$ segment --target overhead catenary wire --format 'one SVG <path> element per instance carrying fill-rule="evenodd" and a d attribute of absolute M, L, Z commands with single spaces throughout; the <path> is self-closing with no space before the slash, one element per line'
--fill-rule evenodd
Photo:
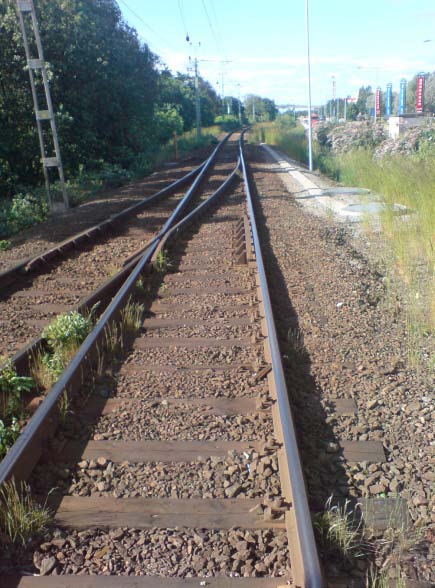
<path fill-rule="evenodd" d="M 205 0 L 202 0 L 202 5 L 212 34 L 215 41 L 218 52 L 222 53 L 223 54 L 222 48 L 214 28 L 207 8 Z"/>
<path fill-rule="evenodd" d="M 213 0 L 209 0 L 209 3 L 211 7 L 211 11 L 215 22 L 215 26 L 217 33 L 218 38 L 220 39 L 220 42 L 225 60 L 228 60 L 228 55 L 225 49 L 225 47 L 222 41 L 222 37 L 218 19 Z"/>
<path fill-rule="evenodd" d="M 168 47 L 172 50 L 176 51 L 175 47 L 161 35 L 150 26 L 136 11 L 129 6 L 125 0 L 117 0 L 122 4 L 134 15 L 136 19 L 137 19 L 151 32 L 164 43 Z"/>
<path fill-rule="evenodd" d="M 188 42 L 190 41 L 190 37 L 188 33 L 188 28 L 187 30 L 186 22 L 184 16 L 184 12 L 183 7 L 182 0 L 178 0 L 178 4 L 179 12 L 183 27 L 185 31 L 186 39 L 187 43 Z"/>

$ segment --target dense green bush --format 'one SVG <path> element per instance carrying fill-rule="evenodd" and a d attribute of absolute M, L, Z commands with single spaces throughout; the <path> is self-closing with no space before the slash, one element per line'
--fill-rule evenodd
<path fill-rule="evenodd" d="M 0 237 L 7 237 L 42 221 L 47 217 L 48 211 L 48 206 L 40 191 L 35 191 L 32 193 L 19 193 L 14 196 L 11 202 L 4 204 L 3 208 L 0 212 Z"/>
<path fill-rule="evenodd" d="M 231 115 L 221 115 L 216 117 L 214 122 L 221 127 L 223 131 L 229 132 L 236 129 L 240 127 L 240 123 L 238 117 Z"/>
<path fill-rule="evenodd" d="M 93 323 L 92 313 L 86 317 L 81 314 L 77 311 L 71 311 L 57 317 L 43 330 L 42 337 L 45 340 L 52 351 L 57 351 L 72 346 L 76 346 L 82 343 L 92 329 Z"/>
<path fill-rule="evenodd" d="M 158 58 L 123 19 L 116 0 L 100 0 L 92 2 L 85 0 L 37 0 L 39 26 L 50 78 L 50 84 L 66 177 L 70 180 L 80 174 L 83 164 L 90 175 L 99 174 L 98 178 L 91 177 L 92 183 L 116 187 L 130 178 L 130 174 L 122 169 L 150 172 L 159 152 L 175 131 L 178 135 L 192 129 L 195 123 L 195 90 L 193 77 L 162 71 Z M 23 43 L 18 22 L 15 0 L 1 0 L 0 5 L 0 90 L 0 127 L 0 199 L 9 199 L 20 190 L 19 186 L 38 186 L 43 182 L 39 148 Z M 221 105 L 216 93 L 208 82 L 199 77 L 201 119 L 204 126 L 211 125 Z M 72 181 L 73 202 L 79 199 L 78 182 Z M 0 218 L 3 234 L 5 220 Z"/>

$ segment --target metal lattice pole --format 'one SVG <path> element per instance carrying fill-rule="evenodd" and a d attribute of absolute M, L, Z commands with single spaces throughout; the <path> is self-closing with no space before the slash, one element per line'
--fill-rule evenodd
<path fill-rule="evenodd" d="M 63 200 L 65 207 L 69 208 L 69 203 L 64 176 L 60 149 L 57 132 L 47 73 L 43 54 L 43 50 L 33 0 L 17 0 L 17 6 L 27 62 L 36 119 L 40 148 L 48 201 L 51 209 L 53 205 L 50 190 L 49 168 L 57 167 L 57 169 L 62 188 Z M 41 108 L 39 102 L 35 79 L 35 70 L 40 70 L 42 77 L 46 103 L 46 108 Z M 55 156 L 48 156 L 44 140 L 43 125 L 44 122 L 49 122 L 51 132 Z M 32 28 L 38 54 L 37 58 L 32 57 L 30 51 L 29 40 L 26 25 L 26 19 Z M 30 14 L 30 20 L 24 16 Z"/>

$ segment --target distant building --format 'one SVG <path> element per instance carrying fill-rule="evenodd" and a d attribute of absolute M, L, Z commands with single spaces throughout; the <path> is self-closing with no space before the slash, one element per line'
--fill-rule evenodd
<path fill-rule="evenodd" d="M 422 116 L 418 116 L 414 114 L 406 115 L 407 114 L 399 116 L 390 116 L 388 123 L 389 127 L 388 130 L 390 138 L 395 139 L 399 138 L 404 132 L 413 127 L 421 126 L 428 120 L 433 120 L 433 117 Z"/>

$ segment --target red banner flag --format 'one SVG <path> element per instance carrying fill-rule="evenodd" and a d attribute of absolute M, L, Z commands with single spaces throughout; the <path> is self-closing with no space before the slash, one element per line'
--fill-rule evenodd
<path fill-rule="evenodd" d="M 424 107 L 424 94 L 425 82 L 425 78 L 424 74 L 419 74 L 418 77 L 417 81 L 416 98 L 416 113 L 423 113 Z"/>
<path fill-rule="evenodd" d="M 378 89 L 376 89 L 376 100 L 375 105 L 376 113 L 376 117 L 380 117 L 381 112 L 380 103 L 380 95 L 381 91 L 378 87 Z"/>

